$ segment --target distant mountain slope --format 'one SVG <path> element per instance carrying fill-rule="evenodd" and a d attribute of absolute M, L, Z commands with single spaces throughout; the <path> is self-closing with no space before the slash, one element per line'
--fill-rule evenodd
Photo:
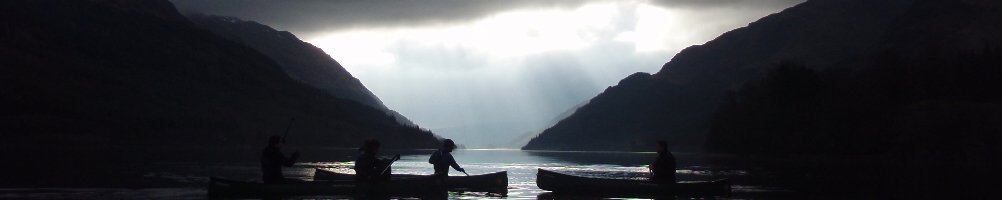
<path fill-rule="evenodd" d="M 575 112 L 579 108 L 583 106 L 588 103 L 587 101 L 578 104 L 571 108 L 563 112 L 552 119 L 539 129 L 523 133 L 517 136 L 501 147 L 507 149 L 519 149 L 524 146 L 530 141 L 537 136 L 542 133 L 545 129 L 553 126 L 569 116 Z"/>
<path fill-rule="evenodd" d="M 265 144 L 268 135 L 284 133 L 291 116 L 297 118 L 291 129 L 289 142 L 301 145 L 341 147 L 357 147 L 364 138 L 379 138 L 387 148 L 435 148 L 441 144 L 430 132 L 400 125 L 390 116 L 381 111 L 357 102 L 337 98 L 289 78 L 275 61 L 253 49 L 199 28 L 180 15 L 170 3 L 164 0 L 115 0 L 81 1 L 39 0 L 35 1 L 0 1 L 0 81 L 4 86 L 0 91 L 0 132 L 3 144 L 104 146 L 109 145 L 247 145 L 260 146 Z"/>
<path fill-rule="evenodd" d="M 866 0 L 812 0 L 763 18 L 744 27 L 723 34 L 717 38 L 702 45 L 692 46 L 681 51 L 656 74 L 637 73 L 627 77 L 597 96 L 570 116 L 529 142 L 523 149 L 648 151 L 653 149 L 653 141 L 659 139 L 669 140 L 674 151 L 700 151 L 707 132 L 707 119 L 719 104 L 726 90 L 737 86 L 755 77 L 761 76 L 763 71 L 783 61 L 791 61 L 819 68 L 824 68 L 840 62 L 860 56 L 861 52 L 877 44 L 892 21 L 909 7 L 911 0 L 870 1 Z"/>
<path fill-rule="evenodd" d="M 276 61 L 289 76 L 296 80 L 320 89 L 337 97 L 356 101 L 384 111 L 392 115 L 402 124 L 410 126 L 415 126 L 410 120 L 385 106 L 378 98 L 347 71 L 336 61 L 327 54 L 323 50 L 301 40 L 291 33 L 284 31 L 279 31 L 253 21 L 244 21 L 233 17 L 211 16 L 196 14 L 186 16 L 198 26 L 209 30 L 221 36 L 249 46 L 261 52 Z"/>

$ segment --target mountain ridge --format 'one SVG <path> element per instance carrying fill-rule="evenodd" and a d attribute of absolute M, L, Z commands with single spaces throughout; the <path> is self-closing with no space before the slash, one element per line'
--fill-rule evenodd
<path fill-rule="evenodd" d="M 718 105 L 727 89 L 736 87 L 748 80 L 762 75 L 767 68 L 784 61 L 800 62 L 808 66 L 822 68 L 834 62 L 859 56 L 853 53 L 874 46 L 893 19 L 904 12 L 912 2 L 904 0 L 879 1 L 839 0 L 812 0 L 765 17 L 744 27 L 727 32 L 706 43 L 684 49 L 663 66 L 661 70 L 654 74 L 638 73 L 624 78 L 618 85 L 610 87 L 572 115 L 545 131 L 523 148 L 535 150 L 592 150 L 647 151 L 654 148 L 653 141 L 659 139 L 672 141 L 672 151 L 702 152 L 702 144 L 707 131 L 707 120 Z M 855 23 L 865 19 L 865 23 Z M 573 138 L 577 141 L 564 141 Z"/>
<path fill-rule="evenodd" d="M 211 31 L 221 36 L 247 45 L 276 60 L 286 74 L 296 80 L 317 88 L 338 97 L 356 101 L 383 111 L 395 117 L 401 124 L 409 126 L 418 126 L 411 121 L 397 112 L 386 107 L 381 100 L 377 97 L 335 60 L 318 47 L 301 40 L 291 33 L 286 31 L 278 31 L 266 25 L 251 21 L 245 21 L 235 17 L 221 16 L 213 16 L 201 14 L 187 14 L 187 18 L 200 27 Z"/>
<path fill-rule="evenodd" d="M 436 148 L 442 144 L 430 132 L 400 125 L 390 116 L 369 106 L 335 97 L 287 77 L 276 62 L 256 50 L 201 29 L 189 22 L 168 1 L 65 1 L 43 0 L 22 2 L 3 1 L 0 6 L 0 80 L 6 87 L 0 90 L 0 107 L 7 112 L 0 114 L 0 134 L 5 135 L 0 143 L 43 146 L 248 146 L 264 145 L 269 135 L 284 134 L 291 116 L 296 118 L 289 131 L 289 142 L 305 146 L 356 147 L 366 138 L 380 139 L 389 148 Z"/>

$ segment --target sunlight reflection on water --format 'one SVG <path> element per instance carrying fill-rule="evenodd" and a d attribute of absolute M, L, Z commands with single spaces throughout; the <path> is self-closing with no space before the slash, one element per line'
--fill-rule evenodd
<path fill-rule="evenodd" d="M 652 161 L 657 154 L 645 153 L 633 153 L 603 152 L 596 156 L 594 152 L 531 152 L 512 150 L 458 150 L 454 155 L 458 163 L 472 175 L 503 171 L 508 171 L 509 181 L 508 199 L 536 199 L 538 195 L 547 192 L 538 188 L 535 183 L 537 169 L 541 168 L 575 175 L 591 177 L 640 180 L 647 179 L 649 175 L 646 163 Z M 432 174 L 433 170 L 427 162 L 428 155 L 420 154 L 416 155 L 403 155 L 400 160 L 393 163 L 393 174 Z M 730 176 L 748 174 L 743 170 L 723 170 L 695 165 L 693 169 L 683 166 L 675 172 L 688 179 L 679 180 L 713 180 L 725 175 Z M 315 166 L 342 173 L 354 174 L 351 162 L 339 162 L 329 163 L 319 162 L 317 163 L 303 163 L 304 166 Z M 469 199 L 488 198 L 488 196 L 452 193 L 449 198 L 460 199 Z M 450 176 L 463 176 L 463 174 L 450 169 Z M 299 175 L 305 177 L 312 176 L 313 171 L 307 171 Z M 742 186 L 750 191 L 761 188 L 749 186 Z M 596 162 L 590 164 L 592 159 Z"/>
<path fill-rule="evenodd" d="M 536 199 L 539 194 L 546 193 L 535 185 L 537 169 L 541 168 L 581 176 L 624 179 L 646 179 L 648 175 L 646 165 L 655 158 L 657 154 L 647 153 L 592 152 L 541 152 L 510 150 L 457 150 L 454 155 L 459 164 L 472 175 L 503 171 L 508 171 L 508 197 L 498 197 L 492 194 L 480 193 L 449 193 L 449 199 Z M 205 199 L 205 186 L 209 176 L 216 176 L 243 180 L 260 181 L 260 166 L 255 162 L 248 160 L 236 162 L 230 161 L 193 161 L 184 162 L 170 161 L 129 163 L 124 170 L 136 171 L 140 179 L 162 180 L 184 186 L 180 188 L 150 188 L 128 189 L 117 188 L 31 189 L 24 188 L 0 189 L 0 199 Z M 680 181 L 703 180 L 713 180 L 726 177 L 734 178 L 762 174 L 758 172 L 709 164 L 699 156 L 677 154 L 680 169 L 676 171 Z M 310 153 L 313 157 L 283 170 L 286 177 L 311 180 L 316 167 L 344 173 L 354 173 L 352 161 L 338 162 L 325 161 L 324 158 L 333 157 L 343 158 L 351 154 L 350 150 L 328 150 L 321 151 L 302 151 L 304 155 Z M 387 157 L 397 153 L 403 154 L 401 159 L 393 164 L 393 174 L 433 174 L 432 165 L 427 163 L 429 151 L 398 151 L 381 154 Z M 734 191 L 751 193 L 786 192 L 783 188 L 761 186 L 733 185 Z M 312 198 L 327 199 L 336 199 L 344 197 L 330 196 L 328 197 L 302 197 L 290 199 Z M 454 170 L 450 170 L 450 176 L 465 176 Z"/>

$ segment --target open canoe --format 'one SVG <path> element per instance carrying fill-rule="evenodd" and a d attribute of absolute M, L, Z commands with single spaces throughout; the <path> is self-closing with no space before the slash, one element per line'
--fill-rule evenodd
<path fill-rule="evenodd" d="M 488 192 L 506 195 L 507 193 L 508 180 L 507 171 L 502 171 L 493 173 L 465 176 L 451 176 L 447 177 L 443 184 L 446 189 L 450 191 Z M 342 181 L 355 179 L 355 175 L 351 174 L 341 173 L 317 168 L 314 175 L 314 181 L 327 180 Z M 406 179 L 414 179 L 431 178 L 431 175 L 399 174 L 391 174 L 391 180 Z"/>
<path fill-rule="evenodd" d="M 728 197 L 730 194 L 730 183 L 729 179 L 723 179 L 712 181 L 683 181 L 675 183 L 663 183 L 646 180 L 613 179 L 595 178 L 568 175 L 542 169 L 538 169 L 537 179 L 536 181 L 537 185 L 540 189 L 549 191 L 560 194 L 590 194 L 606 196 L 627 197 L 648 197 L 671 196 L 721 196 Z"/>
<path fill-rule="evenodd" d="M 355 174 L 340 173 L 338 172 L 323 169 L 319 168 L 315 168 L 315 172 L 313 178 L 315 180 L 355 180 Z M 405 174 L 391 174 L 391 179 L 403 179 L 414 178 L 427 177 L 427 175 Z"/>
<path fill-rule="evenodd" d="M 240 181 L 215 177 L 210 177 L 208 188 L 208 197 L 259 197 L 282 196 L 306 196 L 329 195 L 365 195 L 369 194 L 390 195 L 420 196 L 429 195 L 437 195 L 446 191 L 434 179 L 430 178 L 398 179 L 374 184 L 357 184 L 353 181 L 310 181 L 294 183 L 279 183 L 268 184 L 257 182 Z"/>

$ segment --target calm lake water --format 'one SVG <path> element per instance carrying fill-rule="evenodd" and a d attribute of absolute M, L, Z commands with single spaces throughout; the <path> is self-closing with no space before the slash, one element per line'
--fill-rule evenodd
<path fill-rule="evenodd" d="M 206 199 L 206 187 L 209 175 L 244 180 L 260 180 L 260 170 L 258 162 L 260 148 L 235 148 L 222 150 L 186 149 L 127 151 L 112 149 L 7 153 L 8 161 L 19 160 L 26 162 L 10 162 L 0 177 L 0 199 Z M 536 170 L 542 168 L 586 176 L 637 179 L 647 177 L 645 165 L 654 160 L 656 153 L 597 152 L 561 152 L 502 150 L 478 150 L 460 149 L 453 152 L 456 159 L 471 175 L 500 171 L 509 171 L 509 191 L 507 197 L 478 193 L 450 193 L 450 199 L 535 199 L 546 192 L 535 186 Z M 825 161 L 733 157 L 676 153 L 678 164 L 678 180 L 712 180 L 729 177 L 733 184 L 733 199 L 791 199 L 844 198 L 840 194 L 857 192 L 817 193 L 811 185 L 819 182 L 816 177 L 824 177 L 832 163 Z M 319 167 L 333 170 L 354 173 L 350 168 L 356 150 L 319 148 L 303 149 L 287 146 L 283 151 L 287 154 L 297 150 L 302 153 L 301 161 L 283 171 L 287 177 L 311 180 L 315 168 Z M 413 150 L 403 151 L 385 150 L 380 155 L 388 157 L 399 152 L 403 158 L 393 164 L 393 173 L 430 174 L 433 170 L 427 160 L 431 150 Z M 826 183 L 823 178 L 822 183 L 837 190 L 857 184 Z M 318 197 L 296 197 L 287 199 L 340 199 L 349 197 L 335 196 Z M 847 196 L 853 198 L 868 198 L 864 190 L 861 196 Z M 451 176 L 463 176 L 460 172 L 451 171 Z"/>

